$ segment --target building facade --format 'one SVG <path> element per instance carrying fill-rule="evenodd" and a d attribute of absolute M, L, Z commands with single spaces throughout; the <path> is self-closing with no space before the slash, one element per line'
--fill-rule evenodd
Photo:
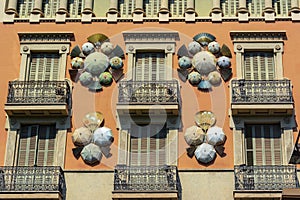
<path fill-rule="evenodd" d="M 0 2 L 1 40 L 1 58 L 0 134 L 0 199 L 101 199 L 105 200 L 142 199 L 196 200 L 201 199 L 222 200 L 259 199 L 264 200 L 295 199 L 300 198 L 298 178 L 298 117 L 300 113 L 298 106 L 300 85 L 297 55 L 300 44 L 298 33 L 300 17 L 299 0 L 100 0 L 5 0 Z"/>

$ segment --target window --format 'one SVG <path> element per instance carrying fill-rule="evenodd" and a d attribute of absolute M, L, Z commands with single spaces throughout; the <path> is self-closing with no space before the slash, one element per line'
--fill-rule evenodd
<path fill-rule="evenodd" d="M 29 17 L 31 12 L 34 7 L 34 0 L 18 0 L 17 5 L 17 11 L 19 15 L 20 18 L 27 18 Z"/>
<path fill-rule="evenodd" d="M 120 0 L 119 4 L 119 8 L 121 17 L 132 17 L 132 14 L 134 10 L 135 6 L 135 0 Z"/>
<path fill-rule="evenodd" d="M 246 0 L 246 2 L 248 9 L 250 13 L 250 16 L 257 17 L 262 16 L 263 10 L 265 7 L 265 0 Z"/>
<path fill-rule="evenodd" d="M 22 125 L 19 135 L 19 146 L 17 156 L 17 166 L 33 166 L 35 165 L 40 166 L 52 166 L 54 162 L 55 146 L 56 133 L 56 129 L 54 125 Z"/>
<path fill-rule="evenodd" d="M 183 17 L 184 12 L 187 7 L 187 0 L 169 0 L 169 9 L 171 13 L 172 17 Z"/>
<path fill-rule="evenodd" d="M 277 15 L 278 16 L 288 16 L 288 13 L 291 8 L 291 0 L 274 0 L 273 3 L 274 8 Z"/>
<path fill-rule="evenodd" d="M 141 52 L 136 54 L 136 61 L 135 68 L 134 73 L 135 71 L 135 76 L 134 80 L 143 81 L 150 81 L 165 80 L 165 53 L 161 52 L 154 53 L 146 52 Z"/>
<path fill-rule="evenodd" d="M 144 5 L 144 10 L 146 14 L 146 17 L 155 17 L 153 18 L 157 17 L 157 15 L 160 9 L 161 4 L 161 0 L 145 0 L 143 1 Z"/>
<path fill-rule="evenodd" d="M 279 124 L 264 124 L 266 125 L 258 124 L 249 124 L 245 126 L 245 135 L 246 157 L 246 161 L 247 165 L 282 165 L 281 140 L 281 130 Z"/>
<path fill-rule="evenodd" d="M 42 9 L 44 13 L 44 16 L 47 17 L 51 18 L 55 17 L 57 11 L 58 11 L 60 4 L 60 0 L 43 0 L 43 4 Z"/>
<path fill-rule="evenodd" d="M 166 148 L 165 150 L 166 143 L 167 131 L 165 126 L 161 125 L 153 125 L 143 126 L 131 125 L 130 154 L 130 165 L 146 166 L 159 165 L 166 165 Z"/>
<path fill-rule="evenodd" d="M 245 52 L 244 57 L 244 78 L 247 80 L 273 80 L 275 77 L 274 56 L 273 52 L 266 52 L 260 51 L 262 52 L 256 51 L 258 52 Z"/>
<path fill-rule="evenodd" d="M 235 17 L 237 12 L 237 10 L 239 7 L 239 0 L 221 0 L 221 8 L 224 15 L 225 16 Z"/>
<path fill-rule="evenodd" d="M 85 1 L 83 0 L 69 0 L 69 10 L 68 8 L 70 15 L 70 17 L 75 17 L 73 18 L 80 17 L 81 15 L 82 10 L 83 12 L 84 6 Z"/>

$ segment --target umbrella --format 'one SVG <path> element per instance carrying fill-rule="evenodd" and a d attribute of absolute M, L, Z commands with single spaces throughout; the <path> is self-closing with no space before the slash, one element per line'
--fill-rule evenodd
<path fill-rule="evenodd" d="M 86 86 L 92 83 L 93 79 L 93 77 L 89 72 L 86 72 L 82 73 L 79 77 L 80 83 L 84 86 Z"/>
<path fill-rule="evenodd" d="M 82 45 L 82 50 L 83 54 L 87 56 L 88 55 L 96 51 L 95 50 L 95 49 L 93 44 L 89 42 L 87 42 Z"/>
<path fill-rule="evenodd" d="M 216 146 L 214 145 L 219 145 L 224 143 L 225 139 L 225 135 L 222 129 L 222 128 L 215 126 L 210 128 L 209 128 L 207 132 L 207 142 L 210 144 Z"/>
<path fill-rule="evenodd" d="M 219 72 L 217 71 L 212 71 L 214 72 L 210 72 L 208 76 L 208 79 L 211 84 L 211 85 L 216 86 L 220 84 L 221 82 L 221 76 Z"/>
<path fill-rule="evenodd" d="M 100 74 L 99 79 L 100 83 L 104 85 L 108 85 L 112 83 L 112 75 L 108 72 L 104 72 Z"/>
<path fill-rule="evenodd" d="M 109 55 L 113 52 L 114 48 L 113 44 L 109 42 L 104 42 L 101 46 L 101 52 L 105 54 L 105 55 Z"/>
<path fill-rule="evenodd" d="M 215 36 L 211 35 L 213 34 L 207 33 L 200 33 L 198 34 L 192 38 L 203 46 L 207 46 L 208 44 L 209 43 L 215 40 L 216 39 Z"/>
<path fill-rule="evenodd" d="M 217 65 L 222 68 L 227 68 L 231 66 L 231 63 L 230 58 L 229 58 L 225 56 L 220 56 L 222 57 L 218 58 Z"/>
<path fill-rule="evenodd" d="M 201 81 L 201 75 L 197 72 L 192 72 L 188 75 L 188 79 L 189 81 L 192 85 L 196 85 L 200 83 L 199 82 Z"/>
<path fill-rule="evenodd" d="M 198 53 L 193 57 L 193 64 L 195 68 L 200 74 L 205 75 L 209 74 L 211 72 L 216 70 L 216 66 L 215 57 L 214 55 L 207 51 L 203 51 Z"/>
<path fill-rule="evenodd" d="M 121 58 L 116 56 L 110 59 L 110 66 L 114 69 L 119 69 L 123 67 L 123 63 Z"/>
<path fill-rule="evenodd" d="M 91 143 L 87 145 L 86 145 L 81 152 L 81 156 L 84 161 L 89 164 L 94 164 L 100 161 L 102 157 L 102 153 L 100 147 L 95 144 Z"/>
<path fill-rule="evenodd" d="M 98 46 L 98 44 L 100 44 L 105 41 L 109 39 L 108 38 L 106 35 L 99 33 L 95 33 L 97 34 L 94 34 L 90 36 L 87 38 L 89 42 L 90 42 L 94 44 L 96 45 L 94 46 Z"/>
<path fill-rule="evenodd" d="M 208 45 L 208 49 L 211 53 L 215 54 L 219 52 L 220 50 L 220 46 L 217 42 L 213 41 L 214 42 L 210 42 Z"/>
<path fill-rule="evenodd" d="M 71 51 L 70 55 L 72 58 L 77 57 L 79 57 L 80 53 L 81 55 L 81 50 L 79 46 L 77 44 Z"/>
<path fill-rule="evenodd" d="M 71 65 L 73 69 L 82 69 L 84 65 L 84 62 L 82 58 L 78 57 L 74 57 L 71 62 Z"/>
<path fill-rule="evenodd" d="M 224 44 L 223 44 L 220 51 L 223 56 L 228 56 L 226 57 L 232 58 L 232 55 L 230 50 L 228 46 Z"/>
<path fill-rule="evenodd" d="M 93 132 L 94 130 L 100 126 L 104 119 L 104 117 L 102 113 L 100 112 L 92 112 L 87 114 L 86 114 L 83 119 L 83 124 Z"/>
<path fill-rule="evenodd" d="M 195 146 L 200 144 L 203 143 L 204 139 L 205 139 L 205 135 L 202 129 L 196 126 L 192 126 L 188 128 L 187 128 L 185 133 L 184 138 L 187 144 L 191 146 Z"/>
<path fill-rule="evenodd" d="M 206 80 L 202 80 L 198 85 L 198 89 L 201 90 L 207 90 L 211 88 L 211 86 L 210 82 Z"/>
<path fill-rule="evenodd" d="M 180 58 L 179 57 L 178 63 L 179 67 L 183 69 L 186 69 L 191 67 L 192 63 L 191 64 L 191 59 L 188 57 L 184 56 Z"/>
<path fill-rule="evenodd" d="M 102 73 L 108 68 L 109 64 L 109 60 L 107 56 L 105 54 L 97 52 L 96 52 L 89 54 L 86 58 L 85 63 L 84 61 L 86 71 L 90 72 L 91 74 L 95 76 L 99 76 Z"/>
<path fill-rule="evenodd" d="M 214 148 L 215 147 L 211 145 L 206 143 L 201 143 L 203 144 L 199 145 L 195 151 L 195 156 L 198 161 L 204 163 L 208 163 L 212 161 L 212 159 L 213 161 L 216 155 L 216 152 Z"/>
<path fill-rule="evenodd" d="M 84 127 L 79 127 L 81 128 L 76 129 L 73 134 L 72 137 L 72 139 L 73 143 L 77 146 L 84 146 L 90 143 L 92 138 L 92 134 L 90 130 L 88 128 Z"/>
<path fill-rule="evenodd" d="M 201 51 L 201 46 L 198 42 L 194 41 L 193 40 L 190 44 L 189 42 L 188 48 L 189 54 L 190 52 L 193 56 L 194 55 L 199 52 Z"/>
<path fill-rule="evenodd" d="M 216 117 L 215 117 L 214 113 L 213 113 L 209 111 L 200 111 L 196 113 L 194 117 L 195 121 L 196 124 L 205 131 L 207 131 L 208 128 L 214 125 L 216 121 Z"/>
<path fill-rule="evenodd" d="M 100 83 L 98 78 L 96 78 L 92 81 L 93 82 L 86 87 L 88 87 L 90 91 L 97 92 L 101 90 L 102 89 L 102 85 Z"/>
<path fill-rule="evenodd" d="M 98 145 L 99 147 L 103 147 L 111 145 L 114 139 L 112 134 L 112 130 L 106 127 L 102 127 L 97 129 L 96 129 L 94 133 L 93 138 L 94 143 Z"/>
<path fill-rule="evenodd" d="M 222 79 L 226 82 L 227 81 L 232 77 L 232 68 L 220 68 L 219 70 L 221 74 Z"/>
<path fill-rule="evenodd" d="M 187 47 L 184 45 L 183 45 L 178 49 L 177 53 L 178 57 L 187 56 L 189 55 Z"/>

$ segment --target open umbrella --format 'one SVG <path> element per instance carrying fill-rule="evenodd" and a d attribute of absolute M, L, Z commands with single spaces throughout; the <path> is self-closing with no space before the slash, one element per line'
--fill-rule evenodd
<path fill-rule="evenodd" d="M 203 32 L 204 33 L 200 33 L 194 36 L 193 39 L 199 43 L 203 46 L 207 46 L 208 44 L 209 43 L 213 41 L 215 41 L 216 38 L 212 34 Z"/>
<path fill-rule="evenodd" d="M 92 112 L 87 114 L 86 114 L 83 119 L 83 124 L 93 132 L 96 129 L 100 126 L 104 119 L 104 117 L 102 113 L 100 112 Z"/>
<path fill-rule="evenodd" d="M 188 128 L 187 128 L 185 133 L 184 138 L 187 144 L 191 146 L 193 145 L 193 146 L 201 144 L 205 139 L 205 134 L 202 129 L 196 126 L 192 126 Z"/>
<path fill-rule="evenodd" d="M 95 50 L 95 49 L 93 44 L 89 42 L 87 42 L 82 45 L 82 50 L 83 54 L 87 56 L 88 55 L 96 51 Z"/>
<path fill-rule="evenodd" d="M 78 57 L 74 57 L 71 62 L 71 65 L 73 69 L 82 69 L 84 65 L 84 62 L 82 58 Z"/>
<path fill-rule="evenodd" d="M 220 45 L 215 41 L 213 41 L 208 44 L 208 49 L 211 53 L 215 54 L 219 52 L 220 50 Z"/>
<path fill-rule="evenodd" d="M 88 164 L 94 164 L 100 161 L 102 157 L 102 153 L 100 147 L 93 143 L 89 143 L 91 144 L 86 145 L 81 152 L 81 156 L 84 161 Z"/>
<path fill-rule="evenodd" d="M 195 68 L 200 74 L 205 75 L 209 74 L 211 72 L 216 70 L 216 66 L 215 57 L 214 55 L 207 51 L 202 51 L 198 53 L 193 57 L 193 64 Z"/>
<path fill-rule="evenodd" d="M 190 44 L 189 42 L 188 48 L 189 54 L 190 52 L 193 56 L 194 55 L 199 52 L 201 51 L 201 46 L 198 42 L 194 41 L 193 40 Z"/>
<path fill-rule="evenodd" d="M 197 72 L 193 71 L 195 72 L 191 72 L 188 76 L 188 78 L 189 82 L 193 85 L 195 85 L 199 84 L 200 80 L 201 82 L 201 75 Z"/>
<path fill-rule="evenodd" d="M 100 83 L 104 85 L 108 85 L 112 83 L 112 75 L 108 72 L 104 72 L 100 74 L 99 79 Z"/>
<path fill-rule="evenodd" d="M 198 161 L 204 163 L 208 163 L 212 161 L 212 159 L 213 161 L 216 155 L 216 152 L 214 148 L 215 147 L 211 145 L 206 143 L 201 143 L 203 144 L 199 145 L 195 151 L 195 156 Z"/>
<path fill-rule="evenodd" d="M 227 68 L 231 66 L 231 63 L 230 58 L 229 58 L 225 56 L 220 56 L 222 57 L 218 58 L 217 65 L 222 68 Z"/>
<path fill-rule="evenodd" d="M 200 111 L 196 113 L 194 117 L 195 121 L 196 124 L 206 132 L 209 127 L 213 126 L 216 122 L 216 118 L 214 114 L 215 113 L 213 113 L 209 111 Z"/>
<path fill-rule="evenodd" d="M 116 56 L 110 59 L 110 66 L 114 69 L 119 69 L 123 67 L 123 63 L 121 58 Z"/>
<path fill-rule="evenodd" d="M 219 145 L 224 143 L 225 139 L 225 135 L 222 129 L 222 128 L 215 126 L 210 128 L 209 128 L 207 132 L 207 138 L 206 138 L 208 143 L 215 146 L 215 145 Z"/>
<path fill-rule="evenodd" d="M 212 87 L 210 82 L 206 80 L 202 80 L 198 85 L 198 89 L 201 90 L 207 90 L 211 88 Z"/>
<path fill-rule="evenodd" d="M 105 54 L 106 55 L 110 55 L 114 49 L 114 47 L 112 43 L 108 42 L 104 42 L 103 44 L 102 42 L 101 48 L 101 52 Z"/>
<path fill-rule="evenodd" d="M 180 58 L 179 57 L 178 63 L 179 67 L 185 69 L 190 68 L 192 66 L 191 59 L 189 57 L 185 56 L 184 56 Z"/>
<path fill-rule="evenodd" d="M 106 127 L 102 127 L 97 129 L 96 129 L 94 133 L 93 138 L 94 143 L 98 145 L 99 147 L 103 147 L 111 145 L 114 139 L 112 134 L 112 130 Z"/>
<path fill-rule="evenodd" d="M 89 72 L 85 72 L 83 73 L 79 76 L 80 83 L 84 86 L 87 86 L 93 82 L 93 77 Z"/>
<path fill-rule="evenodd" d="M 98 76 L 105 71 L 109 66 L 109 60 L 107 56 L 105 54 L 97 52 L 96 52 L 89 54 L 86 58 L 85 63 L 84 61 L 85 69 L 86 71 L 91 73 L 92 75 L 97 76 Z"/>
<path fill-rule="evenodd" d="M 92 139 L 92 134 L 90 130 L 88 128 L 84 127 L 79 127 L 81 128 L 76 129 L 72 135 L 72 139 L 73 143 L 77 146 L 82 146 L 86 145 L 90 143 Z"/>
<path fill-rule="evenodd" d="M 221 76 L 219 72 L 217 71 L 212 71 L 214 72 L 210 72 L 208 75 L 208 81 L 212 84 L 210 85 L 216 86 L 220 84 L 221 82 Z"/>

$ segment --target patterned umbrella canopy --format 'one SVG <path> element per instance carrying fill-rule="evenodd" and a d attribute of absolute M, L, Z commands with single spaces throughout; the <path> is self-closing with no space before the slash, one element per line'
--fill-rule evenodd
<path fill-rule="evenodd" d="M 203 143 L 203 142 L 205 138 L 205 134 L 202 129 L 196 126 L 192 126 L 188 128 L 187 128 L 185 133 L 184 138 L 187 144 L 191 146 L 192 145 L 194 146 Z"/>
<path fill-rule="evenodd" d="M 220 56 L 222 57 L 218 58 L 217 65 L 222 68 L 227 68 L 231 66 L 231 63 L 230 58 L 229 58 L 225 56 Z"/>
<path fill-rule="evenodd" d="M 87 86 L 93 82 L 93 77 L 89 72 L 85 72 L 83 73 L 79 76 L 80 83 L 84 86 Z"/>
<path fill-rule="evenodd" d="M 212 159 L 213 161 L 216 155 L 216 152 L 214 148 L 215 147 L 211 145 L 206 143 L 201 143 L 203 144 L 199 145 L 195 151 L 195 156 L 198 161 L 204 163 L 208 163 L 212 161 Z"/>
<path fill-rule="evenodd" d="M 96 52 L 89 54 L 86 58 L 85 63 L 84 61 L 85 69 L 85 70 L 91 73 L 92 75 L 97 76 L 98 76 L 105 71 L 109 66 L 109 60 L 107 56 L 105 54 L 97 52 Z"/>
<path fill-rule="evenodd" d="M 108 72 L 104 72 L 100 74 L 99 79 L 100 83 L 104 85 L 108 85 L 112 83 L 112 75 Z"/>
<path fill-rule="evenodd" d="M 219 52 L 220 50 L 220 46 L 217 42 L 213 41 L 208 44 L 208 49 L 211 53 L 215 54 Z"/>
<path fill-rule="evenodd" d="M 84 127 L 79 127 L 81 128 L 76 129 L 73 134 L 72 136 L 72 140 L 74 144 L 78 146 L 82 146 L 86 145 L 90 143 L 92 138 L 92 134 L 90 130 L 88 128 Z"/>
<path fill-rule="evenodd" d="M 193 57 L 193 64 L 196 70 L 201 74 L 206 75 L 210 73 L 211 72 L 216 70 L 216 64 L 214 55 L 207 51 L 202 51 L 198 53 Z"/>
<path fill-rule="evenodd" d="M 83 124 L 93 132 L 96 129 L 100 126 L 104 119 L 104 117 L 102 113 L 100 112 L 93 112 L 86 114 L 84 118 L 83 119 Z"/>
<path fill-rule="evenodd" d="M 106 55 L 110 55 L 114 49 L 114 47 L 112 43 L 108 42 L 104 42 L 101 46 L 101 52 L 105 54 Z"/>
<path fill-rule="evenodd" d="M 119 69 L 123 67 L 123 63 L 121 58 L 116 56 L 110 59 L 110 66 L 114 69 Z"/>
<path fill-rule="evenodd" d="M 197 72 L 193 71 L 195 72 L 191 72 L 188 76 L 188 78 L 189 82 L 193 85 L 195 85 L 199 84 L 200 80 L 201 82 L 201 75 Z"/>
<path fill-rule="evenodd" d="M 91 144 L 86 145 L 81 152 L 81 156 L 84 161 L 89 164 L 93 164 L 99 162 L 101 162 L 100 161 L 102 157 L 102 153 L 100 147 L 93 143 L 89 143 Z"/>
<path fill-rule="evenodd" d="M 216 146 L 214 145 L 219 145 L 224 143 L 225 141 L 225 135 L 222 129 L 222 128 L 215 126 L 210 128 L 209 128 L 207 132 L 207 142 L 210 144 Z"/>
<path fill-rule="evenodd" d="M 194 55 L 199 52 L 201 51 L 201 46 L 198 42 L 194 41 L 193 40 L 190 44 L 189 42 L 188 48 L 189 54 L 190 52 L 193 56 Z"/>
<path fill-rule="evenodd" d="M 74 57 L 72 60 L 71 65 L 73 69 L 82 69 L 84 65 L 83 59 L 79 57 Z"/>
<path fill-rule="evenodd" d="M 95 49 L 93 44 L 89 42 L 87 42 L 82 45 L 82 50 L 83 54 L 87 56 L 88 55 L 96 51 L 95 50 Z"/>
<path fill-rule="evenodd" d="M 106 127 L 101 127 L 97 129 L 96 129 L 94 133 L 93 138 L 94 143 L 98 145 L 99 147 L 103 147 L 111 145 L 114 139 L 112 134 L 112 130 Z"/>
<path fill-rule="evenodd" d="M 192 66 L 191 59 L 188 57 L 184 56 L 180 58 L 179 57 L 178 63 L 179 67 L 183 69 L 186 69 Z"/>
<path fill-rule="evenodd" d="M 210 72 L 208 76 L 208 79 L 211 84 L 215 86 L 219 85 L 221 82 L 221 76 L 219 72 L 217 71 L 212 71 L 214 72 Z"/>

